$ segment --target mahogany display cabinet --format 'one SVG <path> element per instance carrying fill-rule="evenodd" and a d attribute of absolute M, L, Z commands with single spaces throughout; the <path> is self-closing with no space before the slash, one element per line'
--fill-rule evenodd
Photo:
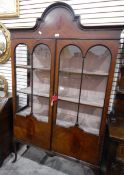
<path fill-rule="evenodd" d="M 85 27 L 80 24 L 79 16 L 75 16 L 74 12 L 70 6 L 64 3 L 56 3 L 51 5 L 46 9 L 41 17 L 37 19 L 36 25 L 30 29 L 11 29 L 11 55 L 12 61 L 14 108 L 14 138 L 19 141 L 39 147 L 50 151 L 81 160 L 98 168 L 100 164 L 104 138 L 109 101 L 115 65 L 119 46 L 120 35 L 123 27 L 106 26 L 96 27 Z"/>

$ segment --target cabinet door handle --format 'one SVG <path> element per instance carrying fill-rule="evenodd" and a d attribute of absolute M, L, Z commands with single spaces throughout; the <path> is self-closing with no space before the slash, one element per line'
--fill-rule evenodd
<path fill-rule="evenodd" d="M 58 100 L 58 96 L 54 94 L 52 97 L 51 102 L 51 106 L 53 106 L 54 102 L 57 102 Z"/>

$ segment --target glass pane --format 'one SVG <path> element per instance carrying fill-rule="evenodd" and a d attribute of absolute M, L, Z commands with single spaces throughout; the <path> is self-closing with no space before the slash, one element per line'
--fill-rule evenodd
<path fill-rule="evenodd" d="M 31 113 L 31 96 L 27 94 L 17 92 L 19 93 L 17 93 L 16 104 L 17 110 L 17 114 L 22 116 L 25 117 Z"/>
<path fill-rule="evenodd" d="M 49 104 L 49 98 L 45 98 L 45 97 L 49 97 L 50 83 L 50 74 L 51 60 L 51 56 L 50 51 L 47 45 L 41 44 L 40 44 L 36 46 L 33 53 L 33 96 L 33 114 L 36 119 L 43 122 L 48 122 L 48 118 Z"/>
<path fill-rule="evenodd" d="M 38 121 L 47 122 L 48 122 L 48 118 L 49 104 L 49 99 L 47 98 L 35 96 L 33 96 L 33 115 Z"/>
<path fill-rule="evenodd" d="M 62 73 L 59 73 L 59 89 L 58 94 L 60 99 L 72 101 L 77 102 L 79 101 L 79 94 L 80 88 L 81 78 L 81 74 L 76 74 L 64 73 L 60 72 Z"/>
<path fill-rule="evenodd" d="M 16 65 L 18 68 L 18 66 L 20 67 L 23 66 L 21 67 L 25 66 L 29 66 L 31 61 L 30 62 L 30 57 L 29 57 L 27 45 L 23 44 L 19 44 L 16 48 L 15 52 L 16 58 Z"/>
<path fill-rule="evenodd" d="M 49 97 L 50 83 L 50 74 L 51 60 L 51 56 L 50 51 L 47 45 L 41 44 L 39 45 L 37 45 L 34 50 L 33 55 L 33 68 L 35 68 L 33 72 L 33 94 L 36 95 L 42 96 Z"/>
<path fill-rule="evenodd" d="M 27 46 L 24 44 L 20 44 L 16 47 L 15 52 L 16 62 L 16 89 L 17 97 L 16 101 L 17 111 L 18 113 L 20 110 L 20 115 L 25 116 L 29 114 L 30 114 L 31 109 L 30 105 L 31 106 L 30 98 L 31 90 L 30 91 L 31 80 L 30 59 L 28 53 Z"/>
<path fill-rule="evenodd" d="M 80 105 L 79 114 L 79 128 L 80 128 L 85 131 L 90 133 L 98 135 L 99 134 L 100 122 L 101 124 L 102 109 L 100 108 L 92 107 L 90 106 Z"/>
<path fill-rule="evenodd" d="M 50 71 L 34 70 L 33 73 L 33 94 L 36 95 L 42 96 L 49 97 L 50 82 Z"/>
<path fill-rule="evenodd" d="M 82 66 L 83 60 L 81 50 L 76 46 L 72 45 L 68 45 L 62 49 L 62 51 L 60 55 L 60 64 L 59 81 L 59 85 L 58 94 L 60 99 L 72 101 L 77 102 L 79 101 L 79 94 L 81 79 Z"/>
<path fill-rule="evenodd" d="M 47 45 L 44 44 L 40 44 L 36 46 L 33 53 L 33 67 L 36 68 L 40 68 L 40 69 L 42 68 L 46 69 L 44 68 L 49 69 L 50 69 L 51 65 L 51 55 L 50 50 Z"/>
<path fill-rule="evenodd" d="M 27 69 L 21 68 L 16 68 L 16 90 L 20 92 L 30 94 L 31 92 L 31 87 L 30 89 L 31 83 L 31 71 Z"/>
<path fill-rule="evenodd" d="M 83 60 L 81 51 L 78 47 L 73 45 L 68 45 L 70 46 L 66 46 L 62 51 L 60 55 L 60 70 L 74 72 L 81 73 L 82 71 L 82 62 Z"/>
<path fill-rule="evenodd" d="M 94 75 L 96 76 L 83 75 L 82 83 L 81 98 L 81 102 L 82 104 L 86 104 L 100 107 L 103 107 L 104 103 L 105 94 L 107 82 L 107 77 L 105 76 L 106 77 L 102 76 L 100 76 Z"/>
<path fill-rule="evenodd" d="M 62 126 L 67 127 L 74 126 L 76 123 L 77 115 L 78 105 L 73 103 L 63 101 L 59 100 L 58 103 L 57 111 L 57 115 L 56 124 Z"/>
<path fill-rule="evenodd" d="M 111 54 L 109 50 L 107 50 L 109 49 L 103 46 L 95 46 L 91 48 L 88 52 L 84 61 L 84 68 L 83 72 L 86 73 L 91 73 L 104 74 L 108 74 L 109 72 L 110 65 L 111 59 Z"/>

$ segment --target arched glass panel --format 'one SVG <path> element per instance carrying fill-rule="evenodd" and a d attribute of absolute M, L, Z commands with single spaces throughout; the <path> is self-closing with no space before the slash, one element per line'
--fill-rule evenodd
<path fill-rule="evenodd" d="M 34 117 L 36 117 L 38 121 L 48 122 L 49 102 L 49 98 L 50 84 L 50 77 L 51 59 L 51 55 L 50 50 L 47 45 L 43 44 L 40 44 L 36 46 L 33 52 L 33 113 Z"/>
<path fill-rule="evenodd" d="M 47 45 L 43 44 L 40 44 L 36 46 L 33 53 L 33 67 L 36 68 L 42 69 L 42 68 L 46 69 L 44 68 L 49 69 L 50 69 L 51 63 L 51 55 L 50 50 Z"/>
<path fill-rule="evenodd" d="M 82 54 L 80 48 L 74 45 L 70 45 L 66 46 L 66 47 L 62 49 L 60 56 L 60 71 L 64 71 L 77 73 L 81 73 L 82 71 Z"/>
<path fill-rule="evenodd" d="M 65 47 L 64 47 L 61 52 L 60 55 L 60 59 L 59 78 L 58 96 L 59 100 L 58 103 L 57 118 L 56 122 L 57 124 L 65 127 L 74 126 L 76 123 L 78 111 L 78 106 L 80 89 L 81 79 L 82 66 L 83 62 L 82 54 L 80 48 L 74 45 L 69 45 Z"/>
<path fill-rule="evenodd" d="M 105 95 L 108 77 L 110 67 L 111 59 L 111 54 L 109 50 L 106 47 L 102 46 L 95 46 L 90 49 L 89 50 L 84 61 L 84 65 L 82 81 L 81 96 L 80 102 L 81 104 L 79 110 L 79 127 L 87 132 L 89 132 L 98 135 L 100 127 L 102 112 L 104 104 Z"/>
<path fill-rule="evenodd" d="M 87 54 L 84 62 L 84 67 L 83 72 L 85 73 L 89 73 L 101 75 L 108 75 L 110 66 L 111 58 L 111 54 L 108 48 L 104 47 L 105 46 L 97 45 L 99 46 L 95 46 L 90 49 Z"/>
<path fill-rule="evenodd" d="M 17 111 L 19 115 L 24 116 L 29 115 L 31 111 L 31 87 L 30 89 L 31 83 L 31 76 L 30 67 L 31 69 L 30 62 L 30 58 L 28 52 L 28 48 L 26 44 L 20 44 L 15 48 L 15 52 L 16 74 L 16 85 L 17 101 L 16 105 L 17 107 Z"/>

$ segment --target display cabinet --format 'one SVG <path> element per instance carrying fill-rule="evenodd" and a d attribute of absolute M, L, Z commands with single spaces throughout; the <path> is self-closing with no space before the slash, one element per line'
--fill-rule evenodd
<path fill-rule="evenodd" d="M 71 7 L 64 3 L 55 3 L 47 8 L 44 12 L 41 18 L 38 19 L 34 28 L 30 29 L 11 29 L 11 50 L 13 77 L 14 115 L 14 136 L 15 140 L 21 141 L 27 144 L 32 144 L 48 150 L 81 160 L 98 167 L 100 164 L 106 120 L 107 115 L 115 64 L 119 45 L 119 40 L 121 31 L 121 27 L 108 26 L 106 27 L 87 27 L 81 26 L 79 17 L 75 16 Z"/>

